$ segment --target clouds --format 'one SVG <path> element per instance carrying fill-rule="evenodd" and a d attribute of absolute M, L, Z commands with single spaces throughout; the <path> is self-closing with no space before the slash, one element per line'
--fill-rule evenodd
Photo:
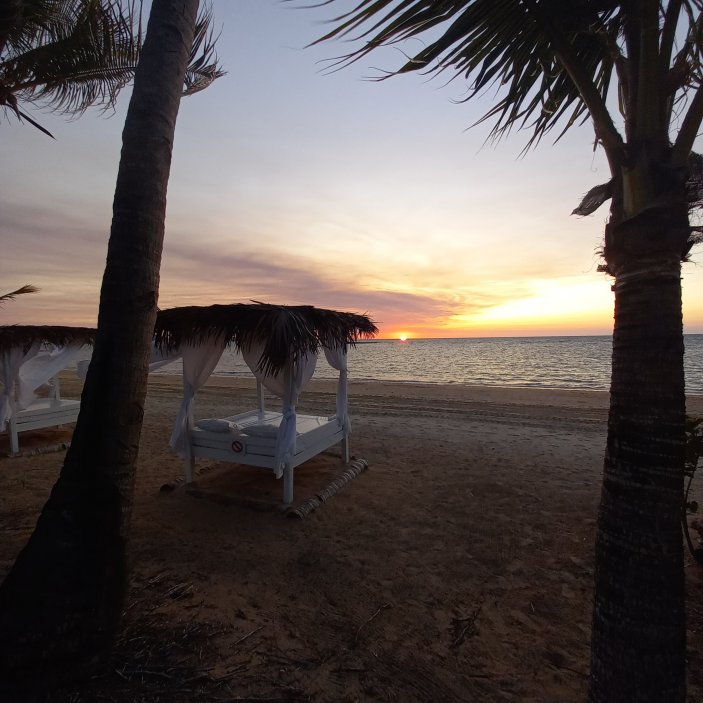
<path fill-rule="evenodd" d="M 20 299 L 0 310 L 0 323 L 17 322 L 43 324 L 93 323 L 96 319 L 97 297 L 107 250 L 107 230 L 85 219 L 85 214 L 57 205 L 52 208 L 41 205 L 0 201 L 0 240 L 3 244 L 3 255 L 0 259 L 0 280 L 4 289 L 11 289 L 18 284 L 30 282 L 40 288 L 40 292 Z"/>
<path fill-rule="evenodd" d="M 195 242 L 178 242 L 167 245 L 163 264 L 160 303 L 162 307 L 190 304 L 211 304 L 217 302 L 241 302 L 252 299 L 275 303 L 310 304 L 336 309 L 368 313 L 378 322 L 385 326 L 403 324 L 414 318 L 424 321 L 427 325 L 438 324 L 460 306 L 458 301 L 445 300 L 420 292 L 408 292 L 368 288 L 355 280 L 353 268 L 344 273 L 343 266 L 326 267 L 303 256 L 293 257 L 286 253 L 260 252 L 234 243 L 229 249 L 201 247 Z"/>
<path fill-rule="evenodd" d="M 399 270 L 393 262 L 387 276 L 383 275 L 384 259 L 374 260 L 362 251 L 331 251 L 321 259 L 301 248 L 298 254 L 276 248 L 275 242 L 260 236 L 243 243 L 236 237 L 204 236 L 180 222 L 167 231 L 161 275 L 160 307 L 256 299 L 291 304 L 310 304 L 369 313 L 386 328 L 402 327 L 426 331 L 443 326 L 448 318 L 499 303 L 502 298 L 479 289 L 439 287 L 442 272 L 431 270 L 429 277 L 424 265 Z M 107 218 L 74 209 L 70 204 L 49 206 L 0 202 L 0 238 L 8 245 L 0 266 L 0 278 L 10 287 L 29 281 L 40 287 L 41 293 L 19 301 L 0 313 L 4 322 L 93 324 L 96 320 L 99 290 L 107 248 Z"/>
<path fill-rule="evenodd" d="M 259 219 L 229 225 L 225 233 L 216 213 L 200 218 L 197 208 L 190 215 L 182 203 L 176 203 L 168 220 L 161 273 L 160 308 L 253 300 L 289 304 L 309 304 L 370 314 L 385 335 L 394 336 L 400 329 L 418 336 L 462 336 L 469 330 L 498 332 L 516 325 L 506 310 L 516 309 L 515 318 L 528 309 L 534 319 L 535 309 L 514 304 L 515 300 L 535 298 L 535 282 L 545 279 L 545 267 L 525 256 L 524 276 L 497 276 L 477 249 L 472 253 L 461 241 L 443 251 L 408 247 L 393 254 L 403 237 L 375 240 L 363 222 L 357 234 L 352 223 L 333 225 L 338 229 L 326 248 L 306 240 L 299 230 L 296 237 L 270 236 L 269 227 L 281 227 L 286 218 L 274 212 L 268 225 L 265 212 Z M 77 209 L 71 202 L 37 205 L 1 201 L 0 238 L 9 245 L 0 264 L 0 279 L 7 282 L 6 289 L 30 281 L 41 288 L 41 293 L 19 300 L 0 312 L 1 322 L 94 324 L 97 317 L 98 298 L 107 247 L 108 215 Z M 549 290 L 559 300 L 558 282 Z"/>
<path fill-rule="evenodd" d="M 257 299 L 280 303 L 303 303 L 369 313 L 389 336 L 401 329 L 419 336 L 463 336 L 538 332 L 540 313 L 555 332 L 580 331 L 569 312 L 579 307 L 580 324 L 605 332 L 613 327 L 610 298 L 582 293 L 608 284 L 595 271 L 595 250 L 601 242 L 605 213 L 582 219 L 568 217 L 581 194 L 604 177 L 604 160 L 591 154 L 592 134 L 588 128 L 568 133 L 553 150 L 547 143 L 521 160 L 517 157 L 524 143 L 519 136 L 493 148 L 482 148 L 486 127 L 465 131 L 486 106 L 450 104 L 462 86 L 425 85 L 421 76 L 405 76 L 378 84 L 360 80 L 370 68 L 361 64 L 339 73 L 320 75 L 318 60 L 340 52 L 339 44 L 300 50 L 322 32 L 323 10 L 284 11 L 278 2 L 214 0 L 215 20 L 223 26 L 217 49 L 228 75 L 181 105 L 170 181 L 160 297 L 161 307 Z M 95 323 L 106 250 L 127 93 L 109 121 L 90 113 L 73 123 L 48 114 L 40 119 L 58 137 L 55 142 L 14 123 L 2 123 L 4 171 L 0 172 L 0 283 L 4 291 L 31 281 L 43 290 L 0 309 L 0 322 Z M 703 269 L 687 268 L 684 280 L 688 321 L 703 325 Z"/>

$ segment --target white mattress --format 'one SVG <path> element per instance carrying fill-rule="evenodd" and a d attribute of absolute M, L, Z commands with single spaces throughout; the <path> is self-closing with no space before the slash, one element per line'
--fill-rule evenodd
<path fill-rule="evenodd" d="M 276 437 L 282 417 L 281 413 L 266 411 L 261 417 L 257 411 L 250 411 L 242 414 L 219 419 L 204 419 L 196 422 L 196 430 L 209 433 L 237 435 L 244 435 L 252 437 Z M 316 429 L 327 425 L 336 418 L 296 414 L 296 429 L 298 437 Z"/>
<path fill-rule="evenodd" d="M 217 429 L 204 429 L 196 425 L 190 436 L 193 455 L 265 467 L 273 468 L 278 428 L 282 418 L 281 413 L 268 411 L 261 415 L 255 410 L 218 420 L 222 424 L 208 425 Z M 296 446 L 293 464 L 296 466 L 320 452 L 341 441 L 344 437 L 344 432 L 335 417 L 304 415 L 297 414 L 296 419 Z"/>

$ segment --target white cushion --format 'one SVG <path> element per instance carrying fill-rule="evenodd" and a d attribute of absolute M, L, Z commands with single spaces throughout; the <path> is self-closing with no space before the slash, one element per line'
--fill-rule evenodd
<path fill-rule="evenodd" d="M 204 419 L 197 421 L 196 425 L 198 428 L 206 431 L 224 433 L 239 429 L 236 424 L 223 419 L 218 419 L 210 418 L 208 419 Z"/>
<path fill-rule="evenodd" d="M 250 436 L 263 437 L 276 437 L 278 433 L 278 425 L 262 424 L 254 424 L 243 428 L 242 432 Z"/>

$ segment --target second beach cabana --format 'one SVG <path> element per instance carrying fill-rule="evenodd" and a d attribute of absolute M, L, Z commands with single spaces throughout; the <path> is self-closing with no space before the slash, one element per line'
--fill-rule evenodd
<path fill-rule="evenodd" d="M 177 350 L 182 355 L 184 396 L 171 439 L 171 447 L 184 459 L 186 482 L 193 481 L 195 457 L 202 457 L 270 469 L 278 479 L 283 477 L 283 499 L 286 504 L 293 502 L 293 476 L 295 467 L 337 443 L 341 443 L 343 461 L 349 461 L 348 439 L 350 427 L 347 405 L 347 348 L 361 338 L 372 338 L 378 330 L 368 316 L 307 306 L 291 306 L 251 303 L 173 308 L 159 312 L 155 329 L 155 345 L 164 355 Z M 195 396 L 214 370 L 224 350 L 228 346 L 240 352 L 257 381 L 258 408 L 229 417 L 193 420 L 193 403 Z M 313 375 L 319 352 L 324 353 L 329 364 L 339 372 L 335 415 L 298 415 L 296 407 L 300 393 Z M 264 402 L 264 389 L 282 399 L 281 412 L 266 410 Z"/>
<path fill-rule="evenodd" d="M 91 328 L 62 326 L 0 325 L 0 431 L 7 426 L 12 454 L 17 454 L 19 450 L 18 432 L 68 424 L 76 421 L 80 407 L 80 400 L 62 399 L 57 374 L 71 363 L 83 347 L 94 344 L 96 330 Z M 45 384 L 51 385 L 49 397 L 37 398 L 34 392 Z"/>

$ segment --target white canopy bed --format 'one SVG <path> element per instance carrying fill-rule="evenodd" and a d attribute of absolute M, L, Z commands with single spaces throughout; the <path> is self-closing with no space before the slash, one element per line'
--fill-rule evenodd
<path fill-rule="evenodd" d="M 19 453 L 19 432 L 62 425 L 77 421 L 81 401 L 62 398 L 57 374 L 71 363 L 85 346 L 93 343 L 95 330 L 88 328 L 13 325 L 0 327 L 0 431 L 8 430 L 11 454 Z M 35 391 L 49 383 L 49 393 L 47 397 L 37 398 Z"/>
<path fill-rule="evenodd" d="M 157 320 L 155 340 L 160 350 L 178 349 L 183 357 L 183 399 L 170 442 L 171 446 L 184 460 L 186 482 L 193 481 L 195 457 L 201 457 L 270 469 L 277 478 L 283 478 L 283 502 L 289 505 L 293 500 L 294 469 L 305 461 L 336 444 L 342 443 L 342 461 L 349 461 L 349 435 L 351 427 L 347 407 L 347 347 L 361 337 L 372 337 L 377 330 L 367 316 L 303 306 L 281 306 L 253 303 L 202 307 L 176 308 L 160 312 Z M 214 370 L 224 350 L 229 345 L 240 351 L 257 381 L 258 408 L 225 418 L 194 419 L 193 404 L 196 395 Z M 325 355 L 329 364 L 339 372 L 337 388 L 335 415 L 303 415 L 296 412 L 296 406 L 301 392 L 312 376 L 321 350 Z M 264 403 L 264 389 L 281 399 L 281 411 L 267 410 Z"/>

